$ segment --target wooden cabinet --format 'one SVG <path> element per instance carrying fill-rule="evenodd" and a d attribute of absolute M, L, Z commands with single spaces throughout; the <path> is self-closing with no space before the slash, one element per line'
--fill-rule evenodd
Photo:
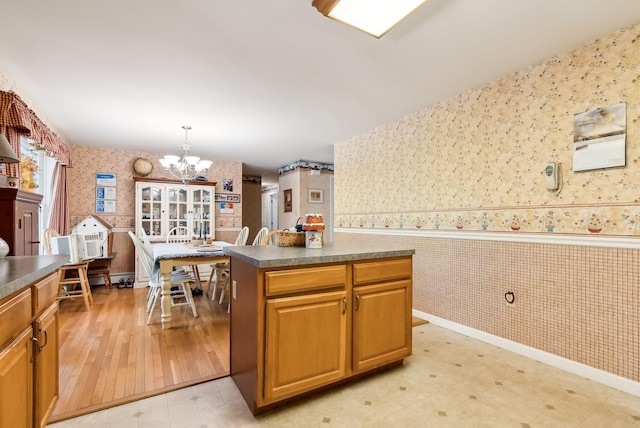
<path fill-rule="evenodd" d="M 385 259 L 284 268 L 258 268 L 232 255 L 231 263 L 232 298 L 231 303 L 231 375 L 254 414 L 283 401 L 377 368 L 400 363 L 403 358 L 411 354 L 411 317 L 412 261 L 410 256 Z"/>
<path fill-rule="evenodd" d="M 21 331 L 14 341 L 0 351 L 0 427 L 33 427 L 33 364 L 31 360 L 32 354 L 32 329 L 28 328 Z"/>
<path fill-rule="evenodd" d="M 35 413 L 36 421 L 39 421 L 39 427 L 44 427 L 53 410 L 59 396 L 59 335 L 58 331 L 59 321 L 59 313 L 57 303 L 50 305 L 50 306 L 36 321 L 34 327 L 34 334 L 37 339 L 33 346 L 37 346 L 34 371 L 35 375 Z"/>
<path fill-rule="evenodd" d="M 44 427 L 49 416 L 57 400 L 59 392 L 58 373 L 59 358 L 58 349 L 58 304 L 55 298 L 57 286 L 57 274 L 52 274 L 21 291 L 0 301 L 0 427 Z"/>
<path fill-rule="evenodd" d="M 411 274 L 412 268 L 410 259 L 398 259 L 394 260 L 368 262 L 353 264 L 353 368 L 355 372 L 365 371 L 385 364 L 389 361 L 410 355 L 412 346 L 411 325 L 412 296 L 411 291 Z"/>
<path fill-rule="evenodd" d="M 312 294 L 297 297 L 269 299 L 266 304 L 266 338 L 265 373 L 265 401 L 270 402 L 300 394 L 343 378 L 346 372 L 346 295 L 344 291 Z"/>
<path fill-rule="evenodd" d="M 31 192 L 10 188 L 0 188 L 0 237 L 4 239 L 9 245 L 10 249 L 8 256 L 39 255 L 39 213 L 42 196 Z"/>
<path fill-rule="evenodd" d="M 355 372 L 365 371 L 385 364 L 389 361 L 411 355 L 411 294 L 411 282 L 406 280 L 395 282 L 354 288 L 353 295 L 354 308 L 353 313 L 353 368 Z"/>
<path fill-rule="evenodd" d="M 34 403 L 33 396 L 33 361 L 32 328 L 31 324 L 32 316 L 32 293 L 30 288 L 4 299 L 0 305 L 0 379 L 0 418 L 2 427 L 32 427 Z"/>

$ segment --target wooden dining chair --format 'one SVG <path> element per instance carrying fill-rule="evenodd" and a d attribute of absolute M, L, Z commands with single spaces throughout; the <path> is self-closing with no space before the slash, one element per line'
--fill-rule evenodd
<path fill-rule="evenodd" d="M 75 263 L 67 263 L 58 268 L 58 293 L 57 300 L 72 299 L 76 297 L 82 297 L 87 311 L 91 310 L 89 305 L 94 304 L 87 273 L 89 264 L 94 260 L 92 258 Z"/>
<path fill-rule="evenodd" d="M 272 231 L 267 233 L 262 239 L 260 243 L 260 245 L 278 245 L 278 240 L 279 236 L 282 232 L 282 230 L 274 230 Z"/>
<path fill-rule="evenodd" d="M 82 297 L 87 311 L 90 310 L 90 306 L 93 302 L 88 276 L 88 264 L 94 260 L 89 259 L 74 263 L 67 263 L 58 268 L 58 300 L 71 299 L 78 297 Z M 54 228 L 45 228 L 42 233 L 43 252 L 47 255 L 52 255 L 51 239 L 60 235 Z"/>

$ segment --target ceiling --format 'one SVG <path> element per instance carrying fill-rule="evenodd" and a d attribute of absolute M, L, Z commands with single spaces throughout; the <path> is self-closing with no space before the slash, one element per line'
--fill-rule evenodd
<path fill-rule="evenodd" d="M 3 20 L 0 29 L 0 69 L 6 72 L 21 96 L 34 104 L 36 112 L 72 144 L 178 154 L 185 136 L 181 125 L 191 125 L 189 136 L 193 154 L 204 158 L 243 161 L 245 174 L 263 176 L 263 183 L 277 183 L 277 168 L 299 159 L 323 162 L 333 162 L 333 145 L 403 116 L 639 21 L 640 0 L 430 0 L 379 40 L 323 16 L 311 6 L 311 0 L 0 0 Z"/>

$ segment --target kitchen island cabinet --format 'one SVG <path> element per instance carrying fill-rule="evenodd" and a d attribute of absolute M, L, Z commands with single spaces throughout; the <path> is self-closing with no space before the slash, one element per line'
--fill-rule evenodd
<path fill-rule="evenodd" d="M 256 414 L 302 395 L 340 383 L 361 374 L 402 363 L 403 359 L 411 354 L 412 249 L 374 249 L 351 245 L 328 244 L 320 250 L 293 247 L 259 246 L 229 247 L 224 250 L 231 258 L 231 375 L 252 412 Z"/>
<path fill-rule="evenodd" d="M 58 283 L 55 271 L 68 260 L 67 256 L 28 256 L 0 258 L 0 271 L 4 280 L 0 287 L 0 427 L 44 427 L 58 397 L 58 304 L 56 299 Z"/>

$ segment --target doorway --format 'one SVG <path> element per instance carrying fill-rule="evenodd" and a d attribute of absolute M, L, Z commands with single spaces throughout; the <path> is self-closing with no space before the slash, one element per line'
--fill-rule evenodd
<path fill-rule="evenodd" d="M 274 230 L 278 229 L 278 194 L 279 193 L 275 192 L 268 195 L 269 200 L 268 213 L 267 223 L 270 230 Z"/>

